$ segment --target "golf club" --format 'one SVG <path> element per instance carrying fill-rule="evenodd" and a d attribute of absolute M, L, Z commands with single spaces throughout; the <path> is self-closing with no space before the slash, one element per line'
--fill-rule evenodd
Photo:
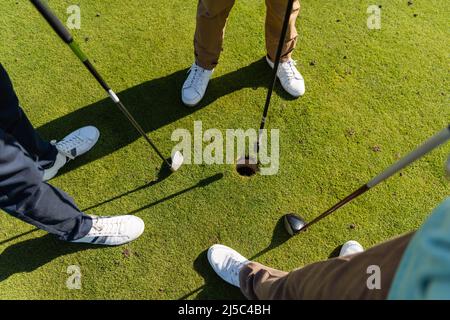
<path fill-rule="evenodd" d="M 273 91 L 275 87 L 277 79 L 277 74 L 282 54 L 282 52 L 289 24 L 290 16 L 292 12 L 293 8 L 294 0 L 288 0 L 288 2 L 284 19 L 280 37 L 275 59 L 271 82 L 268 89 L 264 110 L 260 125 L 258 139 L 256 145 L 256 152 L 258 155 L 260 148 L 260 143 L 262 135 L 263 130 L 264 130 Z"/>
<path fill-rule="evenodd" d="M 447 128 L 443 129 L 414 150 L 375 177 L 366 184 L 361 187 L 336 204 L 308 223 L 301 217 L 293 213 L 289 213 L 283 216 L 286 231 L 292 236 L 299 233 L 309 227 L 323 219 L 343 206 L 366 192 L 377 185 L 425 155 L 434 149 L 448 141 L 450 138 L 450 123 Z"/>
<path fill-rule="evenodd" d="M 71 49 L 78 58 L 84 65 L 107 93 L 112 100 L 119 108 L 134 127 L 145 139 L 151 147 L 173 172 L 177 171 L 181 166 L 184 160 L 182 154 L 178 151 L 173 154 L 170 161 L 165 158 L 132 115 L 119 99 L 117 95 L 104 80 L 89 60 L 85 53 L 80 48 L 78 44 L 74 40 L 72 35 L 54 13 L 40 0 L 30 0 L 31 2 L 45 19 L 58 35 Z"/>
<path fill-rule="evenodd" d="M 270 104 L 273 91 L 275 87 L 277 79 L 277 72 L 279 67 L 280 61 L 289 23 L 290 16 L 293 9 L 294 0 L 288 0 L 285 16 L 283 22 L 281 33 L 274 63 L 274 66 L 270 84 L 268 90 L 265 103 L 263 114 L 260 125 L 257 140 L 254 146 L 254 150 L 256 151 L 256 157 L 259 158 L 258 156 L 260 149 L 261 140 L 266 121 L 268 114 Z M 249 155 L 241 156 L 237 161 L 236 171 L 242 176 L 250 177 L 257 173 L 259 169 L 259 159 L 254 158 Z"/>

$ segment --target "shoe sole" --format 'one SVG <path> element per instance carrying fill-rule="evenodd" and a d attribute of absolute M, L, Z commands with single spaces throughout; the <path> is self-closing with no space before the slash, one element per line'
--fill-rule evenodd
<path fill-rule="evenodd" d="M 205 92 L 198 102 L 194 103 L 189 103 L 184 101 L 182 96 L 181 95 L 181 100 L 182 102 L 185 106 L 190 108 L 195 107 L 200 104 L 200 103 L 203 99 L 206 94 L 207 89 L 206 91 L 205 89 Z"/>
<path fill-rule="evenodd" d="M 185 106 L 189 108 L 196 107 L 201 101 L 200 99 L 200 101 L 194 104 L 190 104 L 183 101 L 182 102 Z"/>

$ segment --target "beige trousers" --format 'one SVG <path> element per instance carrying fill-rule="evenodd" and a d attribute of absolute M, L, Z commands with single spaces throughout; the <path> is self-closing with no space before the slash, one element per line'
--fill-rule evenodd
<path fill-rule="evenodd" d="M 314 263 L 288 273 L 269 268 L 257 263 L 250 263 L 243 268 L 240 273 L 240 282 L 241 290 L 248 299 L 254 299 L 267 300 L 272 299 L 279 300 L 294 299 L 299 300 L 322 299 L 386 299 L 397 268 L 413 233 L 410 233 L 379 245 L 361 253 Z M 380 289 L 366 285 L 375 283 L 369 279 L 373 273 L 369 267 L 378 265 L 380 273 Z"/>
<path fill-rule="evenodd" d="M 194 40 L 195 55 L 197 64 L 202 67 L 211 70 L 217 65 L 221 53 L 226 22 L 235 0 L 199 0 L 197 14 L 197 22 Z M 267 10 L 265 28 L 266 40 L 266 49 L 269 58 L 273 61 L 275 58 L 287 5 L 287 0 L 266 0 L 266 4 Z M 290 22 L 282 55 L 282 62 L 287 61 L 291 56 L 297 41 L 297 32 L 295 24 L 300 8 L 300 2 L 295 0 L 293 10 L 290 18 Z"/>

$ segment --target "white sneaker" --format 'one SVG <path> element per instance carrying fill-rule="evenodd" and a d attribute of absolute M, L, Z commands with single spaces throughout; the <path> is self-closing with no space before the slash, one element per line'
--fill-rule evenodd
<path fill-rule="evenodd" d="M 79 243 L 84 243 L 104 245 L 115 246 L 124 244 L 132 241 L 138 238 L 143 233 L 145 226 L 143 220 L 135 216 L 129 215 L 123 215 L 125 216 L 105 217 L 92 217 L 93 221 L 92 228 L 86 236 L 77 240 L 73 240 L 72 242 Z"/>
<path fill-rule="evenodd" d="M 186 80 L 183 85 L 182 90 L 182 100 L 185 105 L 191 107 L 195 106 L 201 101 L 204 96 L 209 82 L 211 77 L 214 70 L 208 70 L 201 67 L 194 63 L 190 69 L 189 74 Z"/>
<path fill-rule="evenodd" d="M 210 264 L 215 272 L 226 282 L 240 288 L 239 274 L 243 266 L 251 262 L 241 255 L 236 251 L 224 245 L 216 244 L 209 248 L 207 256 Z"/>
<path fill-rule="evenodd" d="M 352 240 L 350 240 L 343 245 L 340 252 L 339 257 L 341 257 L 350 255 L 363 252 L 365 250 L 364 249 L 361 244 L 356 241 Z"/>
<path fill-rule="evenodd" d="M 305 85 L 303 76 L 299 72 L 296 67 L 296 62 L 292 59 L 288 60 L 290 61 L 284 62 L 279 64 L 277 75 L 283 88 L 287 92 L 292 96 L 296 98 L 304 95 L 305 91 Z M 274 63 L 266 56 L 267 62 L 272 69 L 274 68 Z"/>
<path fill-rule="evenodd" d="M 84 154 L 93 148 L 99 138 L 100 134 L 98 129 L 92 126 L 86 126 L 71 133 L 62 140 L 58 142 L 54 141 L 50 142 L 57 148 L 58 152 L 56 160 L 52 167 L 44 170 L 43 180 L 47 181 L 55 177 L 58 172 L 68 161 Z"/>

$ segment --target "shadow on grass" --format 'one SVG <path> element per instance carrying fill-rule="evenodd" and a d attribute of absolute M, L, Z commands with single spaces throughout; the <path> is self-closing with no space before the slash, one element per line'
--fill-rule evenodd
<path fill-rule="evenodd" d="M 284 228 L 284 224 L 283 217 L 278 220 L 273 232 L 271 241 L 269 245 L 264 249 L 250 258 L 248 259 L 252 261 L 253 261 L 281 245 L 287 241 L 291 238 Z"/>
<path fill-rule="evenodd" d="M 89 249 L 99 248 L 99 246 L 81 244 L 77 244 L 61 241 L 48 234 L 47 235 L 37 238 L 30 239 L 10 246 L 3 251 L 0 256 L 0 282 L 7 279 L 12 275 L 25 272 L 31 272 L 61 256 Z"/>
<path fill-rule="evenodd" d="M 214 272 L 209 263 L 207 257 L 207 250 L 205 250 L 196 259 L 193 266 L 196 272 L 204 278 L 205 284 L 180 297 L 179 300 L 183 300 L 188 298 L 195 294 L 197 294 L 195 298 L 200 300 L 207 299 L 245 299 L 239 289 L 226 283 Z M 278 221 L 275 227 L 270 244 L 264 249 L 250 258 L 248 259 L 252 261 L 276 248 L 288 240 L 290 237 L 285 230 L 283 221 L 281 217 Z"/>
<path fill-rule="evenodd" d="M 132 211 L 127 214 L 132 215 L 133 215 L 150 208 L 161 203 L 172 199 L 183 194 L 193 190 L 197 188 L 200 188 L 205 187 L 214 182 L 218 181 L 223 178 L 223 173 L 219 173 L 205 179 L 200 180 L 198 183 L 192 186 L 177 192 L 173 194 L 161 199 L 147 205 L 138 209 Z"/>
<path fill-rule="evenodd" d="M 267 87 L 270 80 L 270 70 L 263 58 L 251 64 L 235 71 L 216 78 L 212 79 L 209 85 L 207 94 L 199 106 L 192 108 L 185 107 L 180 100 L 180 89 L 186 77 L 187 70 L 182 70 L 161 78 L 148 81 L 123 91 L 118 94 L 129 110 L 140 123 L 144 130 L 148 133 L 185 117 L 209 105 L 218 99 L 233 92 L 246 88 L 252 88 Z M 76 161 L 69 163 L 61 172 L 71 170 L 110 154 L 140 138 L 140 136 L 132 126 L 128 124 L 121 113 L 108 97 L 93 104 L 80 108 L 73 112 L 52 121 L 37 129 L 43 137 L 48 139 L 58 137 L 63 133 L 88 124 L 96 126 L 101 132 L 100 143 L 90 152 Z M 276 92 L 288 100 L 288 96 L 278 84 Z M 162 150 L 163 153 L 169 154 L 171 150 Z M 261 101 L 261 113 L 263 107 L 264 101 Z M 155 156 L 152 152 L 150 156 Z"/>
<path fill-rule="evenodd" d="M 22 233 L 7 239 L 0 241 L 0 245 L 3 245 L 7 243 L 17 239 L 24 236 L 32 233 L 39 230 L 40 229 L 37 228 L 30 230 L 26 232 Z"/>
<path fill-rule="evenodd" d="M 101 206 L 129 195 L 139 191 L 143 190 L 163 181 L 164 180 L 169 177 L 172 172 L 171 171 L 168 167 L 163 165 L 160 170 L 157 179 L 134 189 L 113 197 L 109 199 L 96 204 L 81 210 L 82 212 L 86 212 L 93 209 Z"/>
<path fill-rule="evenodd" d="M 339 257 L 340 251 L 342 247 L 342 245 L 338 245 L 330 254 L 328 257 L 328 259 L 330 259 L 334 258 Z"/>
<path fill-rule="evenodd" d="M 84 244 L 76 244 L 58 240 L 53 236 L 48 234 L 42 237 L 30 239 L 7 247 L 0 255 L 0 282 L 8 278 L 13 274 L 25 272 L 31 272 L 59 257 L 72 253 L 88 249 L 101 248 L 101 246 L 96 246 Z M 133 214 L 146 209 L 194 189 L 205 187 L 223 178 L 223 174 L 219 173 L 201 180 L 195 185 L 141 208 L 130 213 Z M 88 210 L 97 207 L 120 198 L 124 196 L 145 188 L 148 184 L 102 202 L 84 210 Z M 34 229 L 2 241 L 0 244 L 4 244 L 36 231 L 39 229 Z"/>

